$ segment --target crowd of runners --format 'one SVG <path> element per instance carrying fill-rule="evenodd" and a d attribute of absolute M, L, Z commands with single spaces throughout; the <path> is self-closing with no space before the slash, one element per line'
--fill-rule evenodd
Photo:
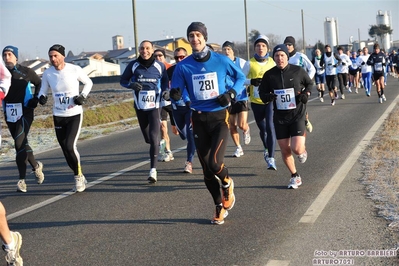
<path fill-rule="evenodd" d="M 147 181 L 155 184 L 158 180 L 157 167 L 159 162 L 168 162 L 174 160 L 170 142 L 167 121 L 171 121 L 172 133 L 187 141 L 187 155 L 182 172 L 191 174 L 193 170 L 193 160 L 196 152 L 203 171 L 204 182 L 215 204 L 215 211 L 211 224 L 222 224 L 235 203 L 234 182 L 231 174 L 224 162 L 227 140 L 230 134 L 235 146 L 233 157 L 245 156 L 243 146 L 251 143 L 251 130 L 248 123 L 248 112 L 252 110 L 263 147 L 260 151 L 268 170 L 277 171 L 275 155 L 276 144 L 280 146 L 282 161 L 290 173 L 288 188 L 297 189 L 302 183 L 302 178 L 296 169 L 295 162 L 305 163 L 308 155 L 306 148 L 306 132 L 312 132 L 313 128 L 307 108 L 307 103 L 315 83 L 320 102 L 324 103 L 324 91 L 327 86 L 331 106 L 335 105 L 337 99 L 346 99 L 345 93 L 359 93 L 362 89 L 369 98 L 372 94 L 372 85 L 376 88 L 379 103 L 386 102 L 385 89 L 388 74 L 398 79 L 399 55 L 394 51 L 387 55 L 376 42 L 370 55 L 367 47 L 354 51 L 346 51 L 338 45 L 335 53 L 328 43 L 323 54 L 317 49 L 312 60 L 296 49 L 294 36 L 287 36 L 282 44 L 271 47 L 267 35 L 258 35 L 254 43 L 254 55 L 247 61 L 236 56 L 234 43 L 229 41 L 224 42 L 220 53 L 214 51 L 207 43 L 208 35 L 206 26 L 200 22 L 192 22 L 187 29 L 187 37 L 193 52 L 190 56 L 184 47 L 175 48 L 174 55 L 176 64 L 172 65 L 166 62 L 165 51 L 161 49 L 155 50 L 151 41 L 145 40 L 140 43 L 138 58 L 130 62 L 121 76 L 120 85 L 132 90 L 137 118 L 145 142 L 149 144 L 150 168 Z M 65 48 L 57 43 L 49 48 L 48 54 L 52 65 L 40 79 L 34 71 L 18 64 L 18 48 L 10 45 L 3 48 L 2 56 L 5 66 L 1 64 L 0 95 L 7 125 L 15 143 L 16 161 L 19 177 L 17 191 L 26 193 L 27 162 L 31 166 L 38 184 L 44 183 L 43 163 L 36 160 L 28 141 L 28 133 L 33 121 L 34 109 L 39 105 L 47 104 L 47 93 L 51 92 L 54 100 L 53 109 L 54 130 L 67 163 L 73 174 L 76 192 L 84 192 L 87 182 L 81 167 L 80 157 L 76 146 L 83 119 L 83 105 L 94 84 L 79 66 L 64 62 Z M 0 233 L 8 265 L 23 265 L 19 253 L 22 241 L 21 235 L 8 229 L 4 208 L 0 204 Z M 79 92 L 79 82 L 85 84 Z"/>

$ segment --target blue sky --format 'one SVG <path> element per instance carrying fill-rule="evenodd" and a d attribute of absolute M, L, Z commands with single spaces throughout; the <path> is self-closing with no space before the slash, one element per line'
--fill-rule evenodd
<path fill-rule="evenodd" d="M 0 48 L 10 44 L 19 47 L 20 58 L 47 58 L 48 47 L 58 42 L 76 54 L 85 51 L 102 51 L 112 49 L 112 35 L 123 35 L 126 48 L 134 45 L 132 6 L 132 0 L 71 0 L 67 1 L 55 0 L 0 0 Z M 308 44 L 314 44 L 319 39 L 324 43 L 324 31 L 323 22 L 326 17 L 333 17 L 338 19 L 340 43 L 347 43 L 351 35 L 358 41 L 358 28 L 362 39 L 369 39 L 368 32 L 370 25 L 376 24 L 376 14 L 378 10 L 390 11 L 392 16 L 393 40 L 399 40 L 399 0 L 362 0 L 333 1 L 321 0 L 317 1 L 255 0 L 247 0 L 248 31 L 257 30 L 264 34 L 272 34 L 280 36 L 282 41 L 289 34 L 297 39 L 302 37 L 301 8 L 304 13 L 305 39 Z M 145 39 L 158 40 L 168 36 L 185 37 L 187 26 L 193 21 L 202 21 L 208 28 L 208 42 L 220 44 L 227 40 L 238 42 L 245 42 L 244 0 L 170 0 L 136 0 L 136 15 L 138 42 Z"/>

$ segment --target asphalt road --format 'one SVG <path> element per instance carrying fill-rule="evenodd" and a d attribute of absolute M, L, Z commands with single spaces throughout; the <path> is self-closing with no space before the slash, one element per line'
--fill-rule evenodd
<path fill-rule="evenodd" d="M 346 100 L 338 100 L 334 107 L 313 98 L 308 104 L 308 111 L 315 130 L 307 136 L 308 161 L 302 165 L 297 164 L 298 172 L 302 175 L 303 185 L 297 190 L 287 190 L 290 175 L 283 163 L 278 149 L 276 155 L 278 171 L 266 170 L 261 143 L 252 115 L 250 116 L 252 141 L 249 146 L 243 146 L 245 155 L 240 158 L 230 157 L 234 150 L 230 139 L 225 162 L 235 182 L 236 203 L 222 226 L 210 225 L 214 210 L 212 199 L 204 184 L 198 159 L 194 160 L 194 174 L 182 174 L 185 159 L 184 142 L 178 136 L 171 136 L 175 161 L 158 164 L 158 182 L 153 186 L 146 181 L 149 170 L 148 152 L 149 146 L 144 143 L 140 132 L 137 128 L 103 137 L 79 142 L 78 147 L 81 155 L 83 171 L 90 184 L 85 192 L 76 194 L 71 192 L 73 177 L 59 149 L 54 149 L 35 156 L 44 163 L 45 181 L 42 185 L 35 184 L 33 173 L 28 177 L 28 193 L 16 193 L 17 171 L 14 163 L 0 163 L 0 198 L 7 209 L 10 228 L 21 232 L 23 236 L 22 256 L 26 265 L 210 265 L 309 265 L 330 262 L 335 266 L 339 262 L 356 265 L 399 265 L 396 257 L 371 257 L 370 250 L 384 250 L 396 248 L 396 241 L 387 227 L 388 222 L 377 216 L 376 210 L 359 180 L 362 175 L 357 157 L 384 118 L 384 112 L 390 109 L 399 98 L 398 80 L 392 80 L 386 90 L 387 102 L 379 105 L 375 91 L 369 99 L 361 90 L 359 94 L 346 94 Z M 321 258 L 330 258 L 340 250 L 342 256 L 326 262 Z"/>

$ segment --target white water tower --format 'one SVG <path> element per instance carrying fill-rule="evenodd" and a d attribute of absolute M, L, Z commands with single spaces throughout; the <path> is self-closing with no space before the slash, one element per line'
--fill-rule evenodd
<path fill-rule="evenodd" d="M 390 12 L 388 11 L 383 11 L 379 10 L 377 13 L 376 18 L 377 25 L 385 25 L 391 27 L 391 19 Z M 377 39 L 380 44 L 381 48 L 383 48 L 387 50 L 391 48 L 391 35 L 387 34 L 385 36 L 381 37 L 381 38 L 377 36 Z"/>
<path fill-rule="evenodd" d="M 324 24 L 324 28 L 325 44 L 329 44 L 332 47 L 334 47 L 338 45 L 338 22 L 336 19 L 327 17 L 326 16 Z"/>

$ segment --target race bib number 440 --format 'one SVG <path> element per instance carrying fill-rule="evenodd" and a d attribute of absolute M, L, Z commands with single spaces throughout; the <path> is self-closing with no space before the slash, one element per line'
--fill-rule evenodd
<path fill-rule="evenodd" d="M 286 110 L 295 109 L 296 107 L 295 93 L 294 88 L 288 88 L 286 89 L 282 89 L 274 90 L 274 92 L 277 96 L 276 102 L 276 106 L 278 110 Z"/>
<path fill-rule="evenodd" d="M 144 110 L 148 109 L 152 109 L 156 107 L 156 94 L 154 90 L 150 90 L 148 91 L 140 91 L 139 94 L 138 102 L 140 109 Z"/>
<path fill-rule="evenodd" d="M 218 82 L 217 73 L 215 72 L 210 72 L 212 73 L 201 74 L 197 74 L 192 76 L 193 87 L 193 91 L 195 96 L 197 100 L 206 100 L 216 98 L 219 94 Z"/>

